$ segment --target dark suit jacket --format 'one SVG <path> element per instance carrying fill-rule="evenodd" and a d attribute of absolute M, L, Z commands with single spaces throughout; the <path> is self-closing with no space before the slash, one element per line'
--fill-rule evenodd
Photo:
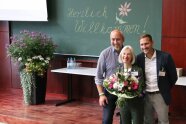
<path fill-rule="evenodd" d="M 157 67 L 157 77 L 158 85 L 160 92 L 161 93 L 164 100 L 167 105 L 169 105 L 171 101 L 171 89 L 176 82 L 178 77 L 177 76 L 176 67 L 174 62 L 170 54 L 162 51 L 156 50 Z M 143 53 L 139 53 L 136 58 L 136 62 L 143 70 L 144 76 L 145 74 L 145 54 Z M 165 74 L 165 76 L 159 76 L 159 72 L 161 71 L 164 70 Z"/>

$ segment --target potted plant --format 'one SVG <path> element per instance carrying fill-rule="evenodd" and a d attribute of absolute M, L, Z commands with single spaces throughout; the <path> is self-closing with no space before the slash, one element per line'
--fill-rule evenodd
<path fill-rule="evenodd" d="M 21 85 L 23 89 L 24 100 L 26 104 L 38 104 L 43 103 L 45 102 L 46 88 L 46 77 L 47 77 L 46 73 L 49 66 L 49 62 L 53 56 L 56 47 L 51 38 L 44 34 L 39 32 L 32 32 L 25 30 L 21 31 L 19 35 L 14 35 L 10 37 L 11 43 L 7 48 L 8 55 L 13 58 L 14 61 L 18 62 L 19 66 L 20 75 Z M 38 89 L 42 86 L 44 86 L 40 89 Z"/>

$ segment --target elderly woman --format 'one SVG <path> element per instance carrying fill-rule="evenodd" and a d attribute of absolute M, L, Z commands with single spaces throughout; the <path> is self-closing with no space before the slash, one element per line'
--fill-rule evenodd
<path fill-rule="evenodd" d="M 135 76 L 138 80 L 139 83 L 137 91 L 139 93 L 136 97 L 132 98 L 125 99 L 125 101 L 123 107 L 121 108 L 120 109 L 121 120 L 122 124 L 143 124 L 143 99 L 142 94 L 144 87 L 144 80 L 143 73 L 141 68 L 134 64 L 135 62 L 135 55 L 132 47 L 128 45 L 126 45 L 121 51 L 118 59 L 119 63 L 123 63 L 121 64 L 124 66 L 120 67 L 120 72 L 121 70 L 124 74 Z"/>

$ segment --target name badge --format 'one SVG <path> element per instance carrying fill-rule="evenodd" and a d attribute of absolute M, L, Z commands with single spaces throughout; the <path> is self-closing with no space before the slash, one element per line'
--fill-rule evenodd
<path fill-rule="evenodd" d="M 165 76 L 165 72 L 163 71 L 159 71 L 159 76 Z"/>
<path fill-rule="evenodd" d="M 130 73 L 132 74 L 130 75 L 138 76 L 138 71 L 134 71 Z"/>

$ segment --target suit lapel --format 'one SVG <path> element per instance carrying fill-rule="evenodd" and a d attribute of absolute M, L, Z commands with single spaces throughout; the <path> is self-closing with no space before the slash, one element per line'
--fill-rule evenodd
<path fill-rule="evenodd" d="M 146 79 L 145 72 L 145 54 L 143 52 L 140 57 L 140 65 L 142 69 L 144 75 L 144 79 Z"/>
<path fill-rule="evenodd" d="M 143 54 L 145 53 L 141 54 L 141 65 L 143 70 L 145 70 L 145 54 Z"/>
<path fill-rule="evenodd" d="M 159 79 L 159 73 L 161 66 L 160 68 L 161 64 L 161 55 L 158 50 L 156 50 L 156 54 L 157 58 L 156 57 L 157 65 L 157 79 Z"/>

